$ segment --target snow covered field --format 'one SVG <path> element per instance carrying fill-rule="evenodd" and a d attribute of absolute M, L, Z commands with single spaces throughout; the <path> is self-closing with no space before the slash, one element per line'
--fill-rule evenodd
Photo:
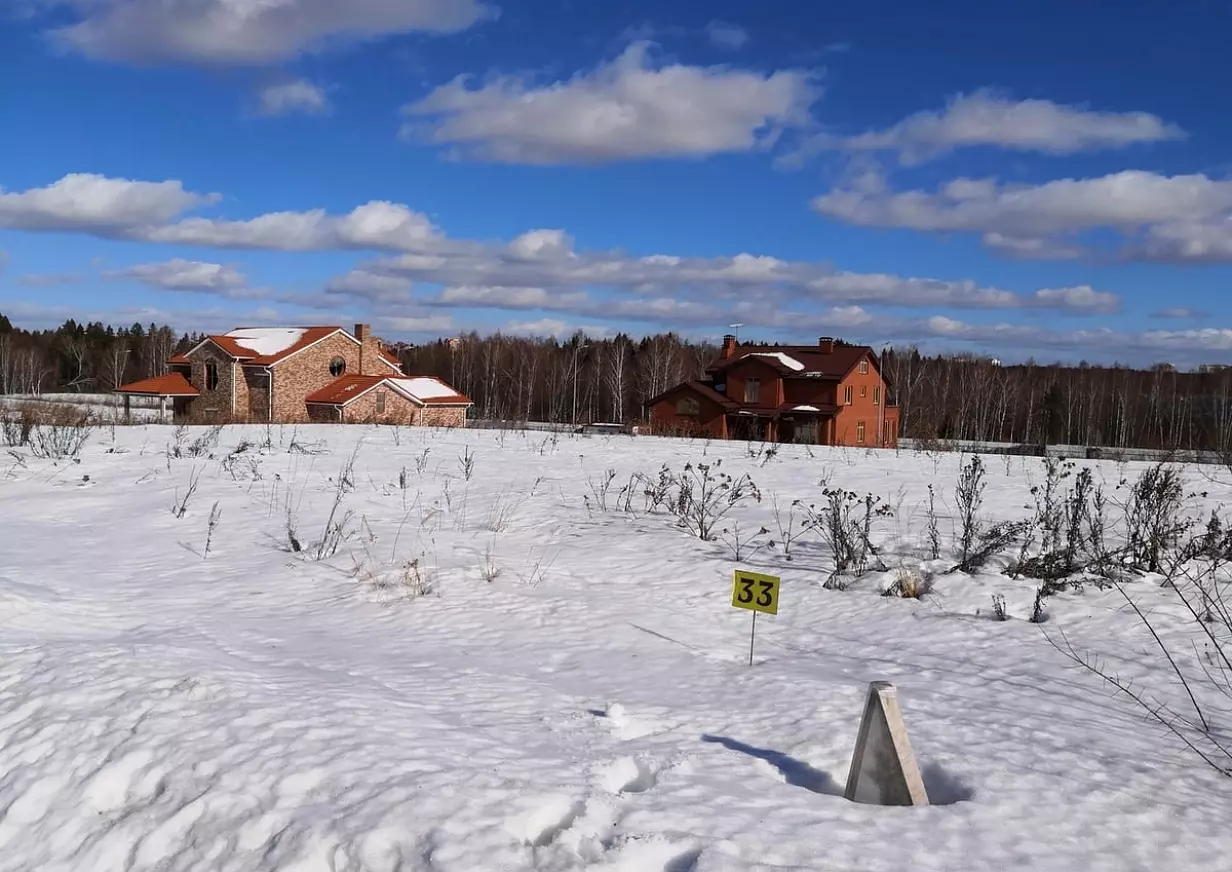
<path fill-rule="evenodd" d="M 35 409 L 49 409 L 59 405 L 66 405 L 89 412 L 96 422 L 122 422 L 124 417 L 123 397 L 114 393 L 45 393 L 40 395 L 26 394 L 16 394 L 0 395 L 0 412 L 6 409 L 19 410 L 23 407 L 31 407 Z M 155 397 L 131 396 L 130 401 L 130 417 L 135 422 L 157 423 L 160 415 L 159 400 Z M 171 416 L 168 410 L 166 417 Z"/>
<path fill-rule="evenodd" d="M 1153 642 L 1117 593 L 1088 587 L 1051 598 L 1045 625 L 1027 622 L 1038 582 L 1006 578 L 997 559 L 976 575 L 938 574 L 935 593 L 921 600 L 878 597 L 900 564 L 917 565 L 927 550 L 927 485 L 936 487 L 944 568 L 953 565 L 953 497 L 961 456 L 784 447 L 769 459 L 738 443 L 426 429 L 227 427 L 213 447 L 196 427 L 176 446 L 171 426 L 97 430 L 77 463 L 0 453 L 0 870 L 369 870 L 373 872 L 609 869 L 624 872 L 716 872 L 720 870 L 1075 870 L 1218 870 L 1232 865 L 1232 783 L 1183 752 L 1176 739 L 1057 652 L 1044 635 L 1061 633 L 1159 694 L 1181 692 Z M 616 494 L 632 475 L 722 460 L 722 472 L 750 475 L 763 496 L 732 511 L 745 535 L 776 528 L 771 502 L 821 501 L 821 482 L 881 497 L 896 510 L 872 528 L 892 571 L 872 573 L 842 591 L 822 588 L 833 559 L 815 539 L 797 541 L 791 560 L 766 547 L 736 563 L 726 543 L 699 541 L 637 495 L 627 513 Z M 852 804 L 841 796 L 868 681 L 893 680 L 934 806 L 890 809 Z M 991 458 L 983 512 L 988 521 L 1028 518 L 1040 460 Z M 757 664 L 748 667 L 749 614 L 730 608 L 731 571 L 738 566 L 783 576 L 779 615 L 758 620 Z M 1128 586 L 1190 668 L 1198 656 L 1175 596 L 1147 577 Z M 1190 469 L 1192 515 L 1232 500 L 1232 488 Z M 1092 464 L 1110 488 L 1145 465 Z M 333 555 L 319 553 L 330 516 L 341 541 Z M 1010 620 L 991 619 L 992 595 L 1003 594 Z M 600 487 L 615 469 L 605 511 Z"/>

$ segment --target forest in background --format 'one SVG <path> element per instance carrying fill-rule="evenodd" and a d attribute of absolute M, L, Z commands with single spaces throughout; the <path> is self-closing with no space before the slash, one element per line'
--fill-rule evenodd
<path fill-rule="evenodd" d="M 893 400 L 899 404 L 902 435 L 921 440 L 967 440 L 1137 448 L 1232 450 L 1232 368 L 1185 373 L 1162 364 L 1146 369 L 1115 366 L 1023 363 L 1006 366 L 971 354 L 922 354 L 916 347 L 895 347 L 879 353 Z M 683 380 L 700 377 L 719 351 L 716 345 L 689 341 L 669 332 L 637 339 L 621 334 L 609 337 L 534 338 L 470 333 L 418 345 L 390 343 L 408 372 L 442 377 L 475 402 L 471 417 L 484 419 L 627 423 L 644 417 L 644 402 Z M 69 320 L 54 330 L 30 331 L 17 328 L 0 313 L 0 394 L 111 391 L 119 384 L 165 373 L 169 357 L 194 345 L 201 337 L 154 324 L 119 327 Z"/>

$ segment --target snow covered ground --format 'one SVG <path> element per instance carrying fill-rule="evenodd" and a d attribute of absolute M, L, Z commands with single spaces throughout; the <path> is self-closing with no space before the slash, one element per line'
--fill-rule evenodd
<path fill-rule="evenodd" d="M 664 512 L 619 511 L 616 493 L 633 473 L 721 460 L 723 471 L 750 474 L 764 497 L 733 512 L 743 531 L 775 530 L 771 501 L 820 500 L 820 482 L 881 496 L 897 510 L 873 528 L 893 564 L 916 562 L 926 548 L 927 485 L 936 486 L 947 559 L 959 456 L 792 448 L 754 458 L 743 444 L 625 437 L 350 427 L 226 427 L 218 444 L 195 457 L 169 426 L 97 431 L 77 463 L 0 455 L 0 870 L 369 870 L 373 872 L 608 869 L 622 872 L 1000 870 L 1218 870 L 1232 863 L 1232 783 L 1185 755 L 1173 738 L 1056 651 L 1043 634 L 1061 632 L 1141 683 L 1169 692 L 1168 667 L 1117 593 L 1090 588 L 1053 597 L 1045 625 L 1028 623 L 1036 584 L 999 573 L 939 575 L 935 594 L 919 601 L 877 596 L 894 573 L 874 573 L 844 591 L 822 589 L 831 558 L 817 543 L 798 542 L 791 561 L 766 548 L 736 564 L 726 544 L 693 539 Z M 934 806 L 907 809 L 855 805 L 841 796 L 868 681 L 893 680 Z M 731 572 L 736 565 L 784 577 L 779 615 L 758 620 L 757 665 L 748 667 L 749 614 L 730 608 Z M 987 520 L 1027 518 L 1039 459 L 989 459 Z M 1130 585 L 1183 657 L 1190 628 L 1170 594 L 1148 579 Z M 1193 471 L 1194 514 L 1232 499 L 1232 488 Z M 332 556 L 315 559 L 330 513 L 351 531 Z M 1094 464 L 1111 486 L 1142 467 Z M 1011 620 L 989 619 L 992 594 L 1004 595 Z M 616 470 L 606 512 L 594 487 Z M 336 509 L 339 476 L 354 457 Z"/>
<path fill-rule="evenodd" d="M 38 395 L 24 394 L 0 394 L 0 411 L 7 409 L 18 410 L 26 405 L 38 409 L 46 409 L 55 405 L 69 405 L 87 412 L 98 422 L 122 422 L 124 415 L 123 397 L 114 393 L 46 393 Z M 130 417 L 135 422 L 157 423 L 160 415 L 159 400 L 155 397 L 131 396 L 130 401 Z M 165 417 L 170 417 L 170 402 L 168 402 Z"/>

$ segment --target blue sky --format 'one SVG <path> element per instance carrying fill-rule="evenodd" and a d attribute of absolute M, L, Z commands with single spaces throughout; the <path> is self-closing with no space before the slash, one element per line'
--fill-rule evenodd
<path fill-rule="evenodd" d="M 1211 3 L 1031 4 L 864 2 L 589 2 L 558 0 L 0 0 L 0 311 L 31 328 L 76 319 L 167 321 L 184 330 L 217 330 L 239 325 L 373 322 L 386 338 L 420 339 L 472 329 L 537 334 L 674 331 L 713 338 L 740 322 L 742 337 L 806 342 L 822 335 L 1041 360 L 1232 361 L 1232 303 L 1225 292 L 1232 269 L 1232 116 L 1223 111 L 1232 65 L 1224 46 L 1232 14 Z"/>

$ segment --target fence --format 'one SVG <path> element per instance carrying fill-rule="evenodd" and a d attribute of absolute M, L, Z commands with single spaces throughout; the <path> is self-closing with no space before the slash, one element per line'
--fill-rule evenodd
<path fill-rule="evenodd" d="M 1231 460 L 1218 452 L 1187 450 L 1169 450 L 1073 445 L 1038 445 L 1019 443 L 977 441 L 973 440 L 921 440 L 902 438 L 898 441 L 901 449 L 925 451 L 932 450 L 985 454 L 1028 456 L 1048 456 L 1072 459 L 1103 459 L 1154 462 L 1165 461 L 1207 464 L 1223 464 Z"/>

